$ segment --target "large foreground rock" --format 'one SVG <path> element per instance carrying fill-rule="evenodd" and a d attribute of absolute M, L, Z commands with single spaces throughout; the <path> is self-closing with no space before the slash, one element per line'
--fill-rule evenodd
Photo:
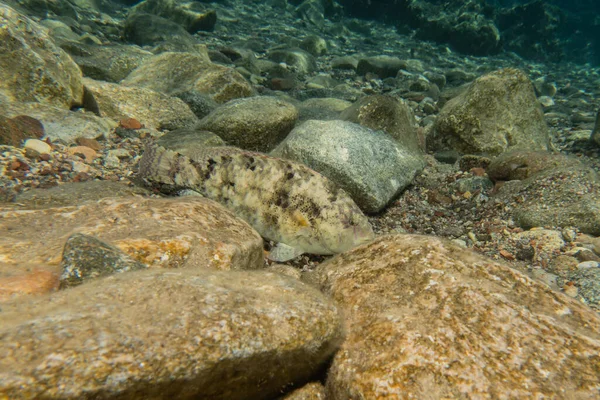
<path fill-rule="evenodd" d="M 3 3 L 0 4 L 0 102 L 38 102 L 66 109 L 82 103 L 83 95 L 82 72 L 68 54 L 54 44 L 46 29 Z"/>
<path fill-rule="evenodd" d="M 220 272 L 197 269 L 130 271 L 28 302 L 5 304 L 0 315 L 0 398 L 93 399 L 268 399 L 273 398 L 289 385 L 303 383 L 329 358 L 340 342 L 341 326 L 337 310 L 331 301 L 314 289 L 293 278 L 263 271 L 247 272 Z"/>
<path fill-rule="evenodd" d="M 371 213 L 380 211 L 411 182 L 419 171 L 425 166 L 421 151 L 405 148 L 385 132 L 372 130 L 351 122 L 338 120 L 330 121 L 309 120 L 293 129 L 288 136 L 271 154 L 277 157 L 287 158 L 303 163 L 325 176 L 346 191 L 364 212 Z"/>
<path fill-rule="evenodd" d="M 204 198 L 190 196 L 182 198 L 166 199 L 133 197 L 113 198 L 85 202 L 77 205 L 66 205 L 37 209 L 52 198 L 42 197 L 38 203 L 34 197 L 25 201 L 31 207 L 8 206 L 0 207 L 0 272 L 0 301 L 31 292 L 26 283 L 33 278 L 28 275 L 31 270 L 40 270 L 47 274 L 59 274 L 63 250 L 68 238 L 75 232 L 93 236 L 121 250 L 133 259 L 155 268 L 200 267 L 226 270 L 233 269 L 255 269 L 263 267 L 263 242 L 259 234 L 246 223 L 215 202 Z M 63 197 L 69 193 L 56 193 L 58 203 L 66 204 Z M 14 290 L 15 281 L 19 281 L 24 290 Z M 78 199 L 76 190 L 71 190 L 72 199 Z M 53 286 L 48 283 L 40 286 L 49 290 Z M 48 279 L 56 283 L 52 275 L 47 275 Z"/>
<path fill-rule="evenodd" d="M 373 242 L 336 257 L 318 267 L 317 274 L 321 287 L 335 299 L 346 312 L 347 338 L 335 357 L 328 376 L 327 387 L 331 399 L 430 399 L 521 398 L 598 399 L 600 384 L 600 317 L 586 306 L 539 283 L 504 265 L 483 257 L 442 239 L 415 235 L 382 236 Z"/>
<path fill-rule="evenodd" d="M 427 140 L 427 145 L 430 150 L 446 150 L 451 149 L 464 154 L 480 154 L 497 155 L 509 149 L 530 150 L 550 150 L 548 131 L 540 105 L 537 101 L 532 83 L 524 73 L 515 69 L 504 69 L 480 77 L 470 85 L 468 89 L 446 103 Z"/>

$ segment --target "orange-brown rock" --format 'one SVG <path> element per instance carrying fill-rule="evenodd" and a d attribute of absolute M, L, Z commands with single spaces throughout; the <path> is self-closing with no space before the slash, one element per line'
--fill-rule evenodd
<path fill-rule="evenodd" d="M 25 295 L 40 294 L 47 293 L 57 288 L 59 283 L 59 278 L 58 274 L 40 266 L 36 266 L 32 268 L 28 268 L 23 271 L 14 270 L 12 271 L 3 270 L 3 276 L 0 277 L 0 303 Z"/>
<path fill-rule="evenodd" d="M 382 236 L 371 243 L 337 256 L 317 268 L 317 278 L 324 290 L 332 295 L 345 312 L 347 329 L 346 341 L 336 355 L 328 374 L 327 389 L 331 399 L 482 399 L 519 398 L 598 399 L 600 384 L 600 317 L 586 306 L 531 279 L 505 265 L 483 257 L 443 239 L 413 235 Z"/>
<path fill-rule="evenodd" d="M 0 277 L 7 270 L 24 270 L 29 264 L 46 264 L 51 272 L 59 273 L 63 248 L 69 236 L 75 232 L 91 235 L 122 250 L 134 259 L 153 267 L 199 267 L 219 269 L 254 269 L 263 267 L 263 240 L 249 225 L 215 202 L 199 197 L 189 197 L 169 199 L 131 197 L 123 198 L 107 198 L 97 201 L 89 201 L 79 205 L 56 207 L 35 210 L 9 206 L 0 209 Z"/>
<path fill-rule="evenodd" d="M 98 157 L 98 155 L 95 150 L 86 146 L 83 146 L 79 145 L 81 146 L 76 146 L 68 148 L 68 154 L 73 155 L 77 155 L 84 159 L 85 161 L 89 163 L 91 162 Z"/>
<path fill-rule="evenodd" d="M 317 290 L 293 278 L 263 271 L 213 271 L 200 268 L 186 268 L 177 270 L 148 270 L 127 272 L 100 279 L 44 297 L 3 304 L 0 316 L 0 399 L 117 399 L 140 400 L 183 399 L 238 400 L 276 398 L 287 385 L 301 385 L 322 367 L 340 343 L 342 334 L 341 318 L 334 303 Z"/>

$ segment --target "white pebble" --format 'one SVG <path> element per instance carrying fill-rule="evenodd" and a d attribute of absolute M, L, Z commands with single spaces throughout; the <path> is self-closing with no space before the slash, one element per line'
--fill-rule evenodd
<path fill-rule="evenodd" d="M 52 147 L 47 143 L 43 141 L 36 139 L 29 139 L 25 141 L 24 146 L 25 149 L 29 149 L 35 151 L 40 154 L 48 154 L 52 151 Z"/>

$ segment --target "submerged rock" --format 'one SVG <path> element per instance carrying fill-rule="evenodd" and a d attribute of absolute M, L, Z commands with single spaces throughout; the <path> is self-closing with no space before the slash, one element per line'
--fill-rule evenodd
<path fill-rule="evenodd" d="M 162 53 L 147 60 L 137 68 L 125 79 L 121 83 L 126 86 L 138 86 L 175 96 L 181 93 L 193 90 L 208 95 L 218 103 L 223 103 L 236 98 L 247 97 L 253 94 L 253 89 L 240 73 L 231 68 L 211 63 L 208 54 L 205 50 L 200 53 L 191 53 L 169 52 Z"/>
<path fill-rule="evenodd" d="M 233 100 L 216 109 L 204 118 L 197 124 L 196 129 L 206 130 L 215 133 L 230 145 L 252 151 L 267 152 L 273 149 L 277 144 L 283 140 L 292 129 L 298 118 L 298 112 L 295 106 L 290 103 L 273 97 L 261 96 Z"/>
<path fill-rule="evenodd" d="M 434 125 L 431 133 L 427 139 L 427 146 L 431 151 L 452 149 L 464 154 L 480 154 L 497 155 L 510 149 L 529 150 L 550 150 L 548 131 L 543 113 L 535 95 L 532 83 L 524 73 L 515 69 L 503 69 L 483 76 L 474 81 L 466 90 L 446 103 Z"/>
<path fill-rule="evenodd" d="M 134 118 L 145 126 L 150 128 L 171 130 L 191 126 L 198 122 L 197 117 L 181 99 L 148 89 L 135 87 L 127 87 L 112 83 L 93 80 L 85 77 L 84 81 L 86 88 L 94 97 L 102 115 L 114 120 L 120 120 L 124 118 Z"/>
<path fill-rule="evenodd" d="M 84 398 L 125 399 L 270 399 L 281 393 L 287 385 L 302 384 L 331 356 L 341 341 L 341 320 L 334 304 L 315 289 L 295 279 L 269 272 L 221 272 L 198 269 L 158 270 L 129 272 L 102 279 L 46 297 L 25 302 L 3 304 L 0 320 L 0 397 L 13 398 L 80 399 Z"/>
<path fill-rule="evenodd" d="M 97 239 L 93 236 L 76 233 L 72 235 L 68 238 L 64 249 L 61 263 L 62 271 L 60 279 L 60 289 L 77 286 L 92 279 L 123 272 L 147 268 L 147 266 L 133 259 L 122 251 L 117 248 Z"/>
<path fill-rule="evenodd" d="M 345 312 L 348 336 L 334 359 L 327 378 L 327 389 L 331 399 L 366 398 L 442 398 L 533 397 L 593 399 L 597 397 L 600 384 L 600 317 L 582 304 L 543 285 L 502 264 L 490 260 L 442 239 L 415 235 L 394 235 L 382 237 L 320 265 L 316 271 L 321 287 L 335 299 Z"/>
<path fill-rule="evenodd" d="M 348 121 L 323 121 L 309 120 L 295 128 L 281 144 L 271 153 L 275 156 L 294 160 L 305 164 L 323 175 L 346 191 L 363 211 L 369 213 L 380 211 L 412 181 L 417 173 L 425 166 L 421 151 L 405 148 L 385 132 L 372 130 Z"/>
<path fill-rule="evenodd" d="M 83 95 L 82 73 L 79 68 L 66 52 L 55 45 L 45 29 L 32 20 L 7 5 L 0 3 L 0 62 L 0 102 L 37 102 L 58 107 L 66 110 L 82 103 Z"/>

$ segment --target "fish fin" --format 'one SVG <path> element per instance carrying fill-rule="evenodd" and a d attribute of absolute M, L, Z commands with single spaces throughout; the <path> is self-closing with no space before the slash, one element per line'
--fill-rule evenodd
<path fill-rule="evenodd" d="M 279 262 L 283 262 L 288 261 L 297 257 L 304 253 L 304 251 L 300 249 L 292 247 L 283 243 L 278 243 L 271 251 L 268 256 L 268 259 L 274 261 Z"/>

